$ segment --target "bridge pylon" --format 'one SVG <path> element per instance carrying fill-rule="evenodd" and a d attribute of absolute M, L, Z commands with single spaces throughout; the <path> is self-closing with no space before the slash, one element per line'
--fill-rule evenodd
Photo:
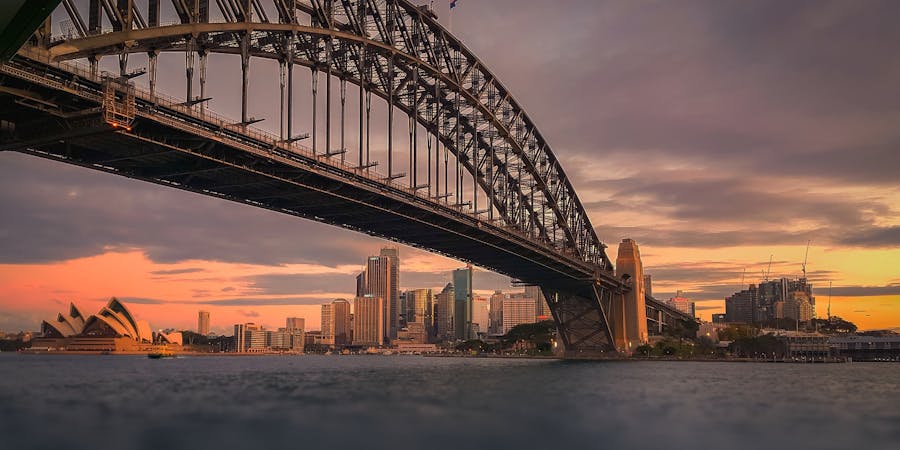
<path fill-rule="evenodd" d="M 614 311 L 614 306 L 623 296 L 622 290 L 598 279 L 564 287 L 557 287 L 547 284 L 540 286 L 557 326 L 559 340 L 563 347 L 563 355 L 567 358 L 580 359 L 616 358 L 620 356 L 619 349 L 622 348 L 615 338 L 614 330 L 616 329 L 611 320 L 610 311 Z"/>

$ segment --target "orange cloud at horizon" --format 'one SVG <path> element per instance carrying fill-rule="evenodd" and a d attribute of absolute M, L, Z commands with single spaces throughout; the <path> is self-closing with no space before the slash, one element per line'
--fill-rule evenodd
<path fill-rule="evenodd" d="M 168 264 L 153 262 L 141 251 L 126 252 L 109 252 L 94 256 L 44 264 L 0 264 L 0 316 L 18 316 L 27 322 L 26 329 L 37 329 L 41 319 L 52 317 L 73 302 L 87 315 L 96 312 L 113 296 L 123 299 L 137 317 L 149 321 L 153 328 L 195 329 L 199 310 L 210 311 L 213 331 L 230 335 L 234 323 L 255 322 L 273 328 L 283 326 L 286 317 L 304 317 L 310 330 L 317 329 L 320 321 L 320 305 L 339 297 L 352 298 L 352 278 L 360 268 L 354 265 L 333 267 L 310 264 L 295 264 L 272 266 L 193 260 Z M 862 329 L 900 327 L 900 295 L 874 295 L 857 297 L 837 296 L 832 297 L 832 313 L 854 322 Z M 346 274 L 348 283 L 325 291 L 307 292 L 299 285 L 293 293 L 274 295 L 262 292 L 252 284 L 254 275 L 297 274 Z M 691 287 L 705 280 L 702 263 L 694 280 L 677 282 L 654 278 L 654 292 L 684 288 L 688 296 L 698 301 L 698 315 L 707 321 L 713 312 L 724 312 L 723 298 L 702 298 L 691 295 Z M 448 272 L 460 264 L 441 256 L 424 253 L 412 253 L 402 261 L 402 272 Z M 708 262 L 716 257 L 759 259 L 759 249 L 743 249 L 737 253 L 724 250 L 694 252 L 691 256 Z M 646 248 L 644 259 L 660 266 L 678 261 L 680 249 Z M 820 282 L 816 286 L 818 317 L 825 317 L 828 299 L 827 287 Z M 889 284 L 892 280 L 889 267 L 874 275 L 871 270 L 862 280 L 871 284 Z M 832 259 L 842 261 L 858 261 L 858 257 L 843 255 L 839 251 L 831 256 L 817 255 L 821 264 Z M 834 278 L 846 283 L 859 274 L 844 273 Z M 488 297 L 492 291 L 475 285 L 476 293 Z M 754 282 L 749 276 L 746 283 Z"/>

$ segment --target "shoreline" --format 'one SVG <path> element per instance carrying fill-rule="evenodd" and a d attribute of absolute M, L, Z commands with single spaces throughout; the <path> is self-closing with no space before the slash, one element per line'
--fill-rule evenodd
<path fill-rule="evenodd" d="M 248 357 L 252 356 L 273 357 L 333 356 L 416 356 L 432 358 L 472 358 L 495 359 L 522 359 L 576 361 L 642 362 L 684 362 L 729 363 L 773 363 L 796 364 L 828 364 L 862 362 L 900 362 L 900 361 L 882 361 L 833 359 L 819 360 L 806 360 L 738 358 L 633 358 L 625 357 L 620 358 L 610 357 L 604 358 L 578 357 L 570 358 L 554 355 L 527 355 L 463 354 L 440 353 L 420 354 L 406 354 L 396 353 L 387 355 L 379 353 L 375 354 L 355 354 L 351 355 L 307 353 L 273 353 L 199 352 L 175 352 L 172 356 L 176 358 L 181 357 L 212 357 L 216 356 L 233 357 Z M 67 355 L 88 356 L 147 356 L 149 352 L 114 352 L 92 351 L 20 351 L 3 353 L 23 355 L 54 355 L 63 356 Z"/>

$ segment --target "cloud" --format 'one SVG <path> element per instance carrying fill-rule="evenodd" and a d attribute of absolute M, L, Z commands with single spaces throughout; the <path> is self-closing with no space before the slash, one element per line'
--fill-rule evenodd
<path fill-rule="evenodd" d="M 149 272 L 153 275 L 171 275 L 186 274 L 193 273 L 202 272 L 206 269 L 198 268 L 186 268 L 182 269 L 160 270 Z"/>
<path fill-rule="evenodd" d="M 295 295 L 303 293 L 317 293 L 342 291 L 355 292 L 355 274 L 265 274 L 247 277 L 248 291 L 260 295 Z"/>
<path fill-rule="evenodd" d="M 330 297 L 302 296 L 297 296 L 293 297 L 257 298 L 250 297 L 246 298 L 236 298 L 209 300 L 194 302 L 200 304 L 220 306 L 280 306 L 303 305 L 319 305 L 333 300 L 334 298 Z"/>
<path fill-rule="evenodd" d="M 350 231 L 261 209 L 75 167 L 9 152 L 0 153 L 0 208 L 6 212 L 0 224 L 0 263 L 45 263 L 95 255 L 113 250 L 124 251 L 141 248 L 153 262 L 168 263 L 198 259 L 216 261 L 270 265 L 309 262 L 334 266 L 362 261 L 368 250 L 382 242 Z M 81 194 L 74 198 L 67 194 L 74 189 Z"/>
<path fill-rule="evenodd" d="M 887 227 L 876 227 L 841 233 L 837 239 L 838 243 L 850 246 L 867 247 L 900 247 L 900 226 L 889 226 Z"/>
<path fill-rule="evenodd" d="M 349 295 L 355 295 L 357 272 L 346 274 L 305 274 L 301 273 L 289 274 L 266 274 L 247 277 L 243 280 L 248 281 L 248 292 L 258 295 L 270 295 L 275 296 L 324 293 L 345 292 Z M 408 266 L 403 263 L 405 254 L 401 253 L 400 289 L 404 290 L 424 288 L 442 289 L 448 282 L 452 282 L 452 274 L 450 270 L 434 271 L 418 271 L 415 266 Z M 473 284 L 483 290 L 509 289 L 511 278 L 488 271 L 476 269 L 473 275 Z"/>
<path fill-rule="evenodd" d="M 571 1 L 563 9 L 552 2 L 497 0 L 458 10 L 457 34 L 512 91 L 548 140 L 586 206 L 601 238 L 609 244 L 629 236 L 648 246 L 711 249 L 722 247 L 796 245 L 812 238 L 819 245 L 876 249 L 900 247 L 896 168 L 900 166 L 900 84 L 896 83 L 900 62 L 889 42 L 900 42 L 900 28 L 890 19 L 900 13 L 899 2 L 879 1 L 863 4 L 841 1 L 797 2 L 621 2 Z M 333 227 L 264 210 L 4 151 L 0 157 L 0 263 L 43 263 L 138 248 L 159 264 L 195 259 L 275 266 L 306 262 L 332 267 L 359 264 L 385 241 Z M 353 274 L 275 274 L 249 277 L 252 297 L 208 300 L 245 305 L 312 301 L 299 294 L 354 291 Z M 683 284 L 693 298 L 721 298 L 733 292 L 743 264 L 706 262 L 651 267 L 655 278 Z M 232 116 L 240 110 L 239 99 L 230 94 L 239 76 L 233 57 L 211 56 L 209 89 L 212 109 Z M 277 118 L 277 85 L 253 82 L 251 108 L 255 116 Z M 171 54 L 162 56 L 159 90 L 175 94 L 183 90 L 182 57 Z M 450 280 L 446 270 L 403 269 L 401 288 L 440 287 Z M 508 277 L 476 271 L 476 286 L 509 287 Z M 275 63 L 254 64 L 254 79 L 275 79 Z M 893 286 L 847 287 L 852 292 L 894 292 Z M 526 39 L 496 40 L 497 35 L 519 35 L 529 29 Z M 175 269 L 154 272 L 160 276 L 191 273 Z M 300 93 L 296 104 L 305 104 L 308 93 Z"/>
<path fill-rule="evenodd" d="M 699 311 L 710 310 L 721 310 L 724 305 L 725 304 L 720 302 L 720 304 L 716 305 L 703 304 L 695 303 L 695 310 Z"/>
<path fill-rule="evenodd" d="M 831 288 L 831 295 L 841 297 L 856 297 L 875 296 L 900 295 L 900 284 L 895 283 L 882 286 L 835 286 Z M 817 290 L 817 295 L 821 298 L 828 295 L 828 288 L 821 288 Z M 900 306 L 900 298 L 898 302 L 897 306 Z"/>
<path fill-rule="evenodd" d="M 133 304 L 156 305 L 170 303 L 175 303 L 159 299 L 138 297 L 121 297 L 120 300 L 127 304 Z"/>
<path fill-rule="evenodd" d="M 242 316 L 251 318 L 258 317 L 261 315 L 257 312 L 255 311 L 251 311 L 237 310 L 238 314 L 242 315 Z"/>

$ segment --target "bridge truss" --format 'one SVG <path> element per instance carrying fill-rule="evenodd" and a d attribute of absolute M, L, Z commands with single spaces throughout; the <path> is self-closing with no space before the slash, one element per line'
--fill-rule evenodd
<path fill-rule="evenodd" d="M 17 125 L 0 150 L 14 150 L 299 216 L 402 242 L 476 264 L 542 288 L 560 332 L 560 339 L 570 353 L 616 353 L 607 312 L 627 287 L 613 275 L 613 267 L 561 165 L 529 117 L 492 72 L 441 25 L 430 10 L 403 0 L 171 0 L 174 23 L 163 23 L 163 6 L 159 0 L 89 0 L 86 5 L 64 0 L 61 8 L 72 25 L 62 38 L 53 36 L 49 25 L 38 30 L 32 44 L 0 70 L 0 117 Z M 229 121 L 207 109 L 207 59 L 210 54 L 239 55 L 241 76 L 241 120 Z M 279 136 L 254 129 L 249 93 L 251 61 L 258 58 L 277 61 L 280 69 Z M 157 58 L 163 51 L 185 54 L 185 96 L 179 100 L 157 93 Z M 294 134 L 295 65 L 311 70 L 312 123 L 307 136 Z M 386 142 L 372 141 L 374 95 L 386 104 Z M 395 108 L 407 116 L 407 137 L 394 137 Z M 110 75 L 98 71 L 102 57 L 117 57 L 119 73 Z M 133 54 L 147 54 L 148 70 L 131 71 L 127 60 Z M 149 77 L 149 90 L 136 89 L 128 80 L 141 74 Z M 358 105 L 346 104 L 348 89 L 356 89 Z M 32 113 L 3 114 L 13 104 Z M 90 66 L 82 68 L 64 62 L 86 58 Z M 194 95 L 194 75 L 199 79 L 199 92 Z M 395 147 L 408 154 L 398 158 Z M 324 127 L 316 122 L 324 114 Z"/>

